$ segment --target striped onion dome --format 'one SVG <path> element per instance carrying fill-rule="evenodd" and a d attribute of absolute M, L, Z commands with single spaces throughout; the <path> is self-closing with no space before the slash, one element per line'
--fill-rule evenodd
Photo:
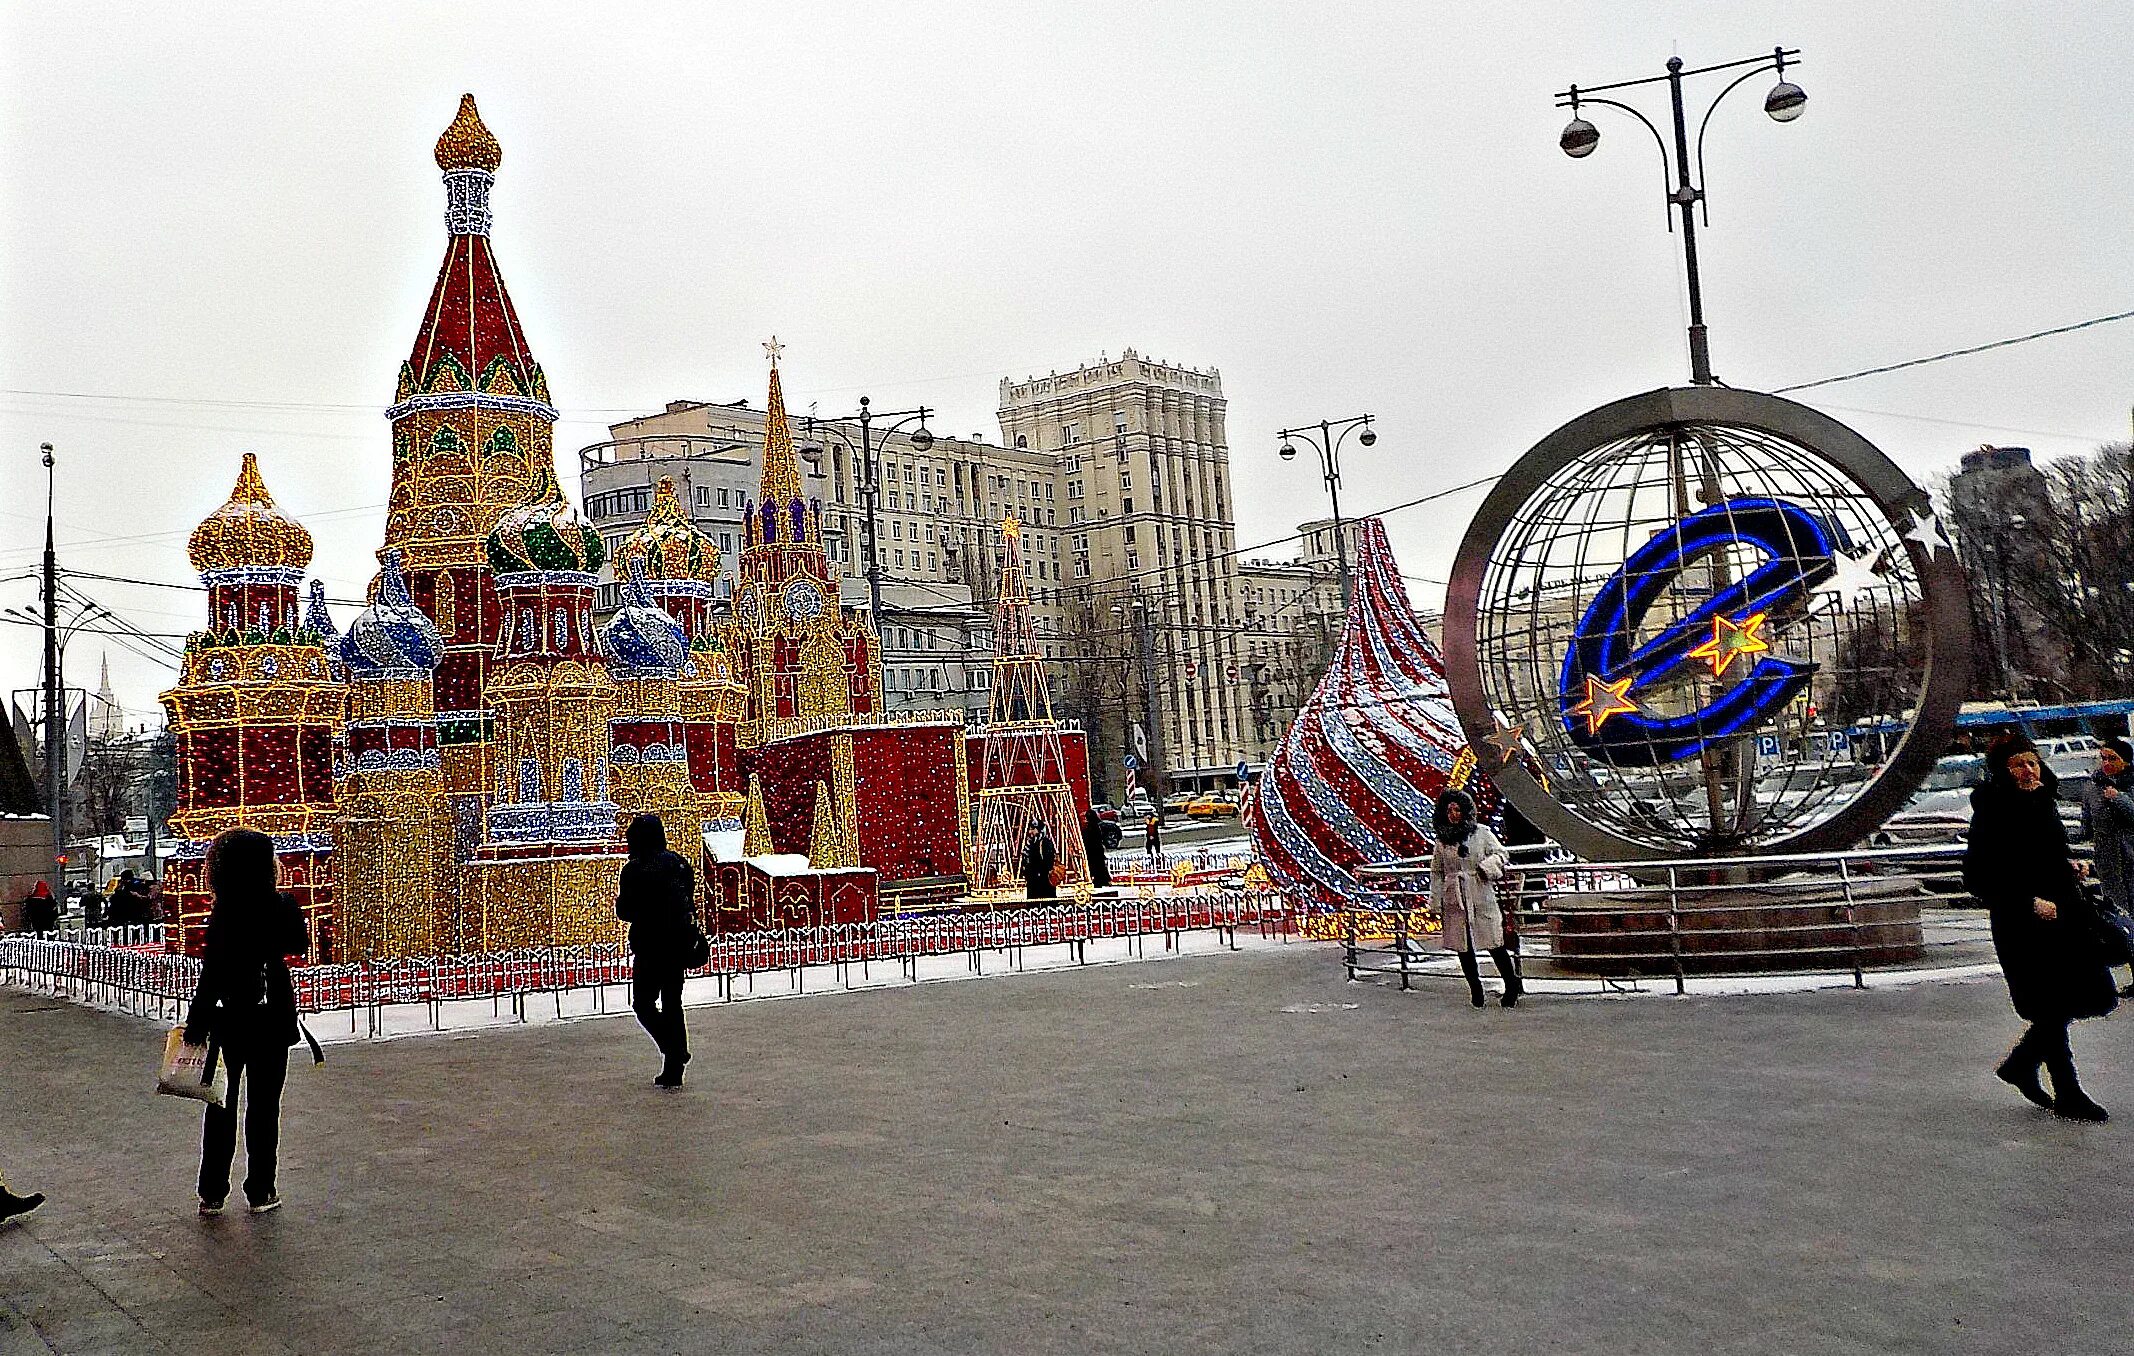
<path fill-rule="evenodd" d="M 1277 887 L 1309 912 L 1383 904 L 1379 893 L 1356 877 L 1360 867 L 1422 856 L 1433 848 L 1428 833 L 1436 798 L 1449 786 L 1466 742 L 1453 710 L 1442 659 L 1410 605 L 1380 519 L 1358 520 L 1352 576 L 1353 599 L 1338 648 L 1326 672 L 1270 756 L 1256 793 L 1252 820 L 1260 858 Z"/>

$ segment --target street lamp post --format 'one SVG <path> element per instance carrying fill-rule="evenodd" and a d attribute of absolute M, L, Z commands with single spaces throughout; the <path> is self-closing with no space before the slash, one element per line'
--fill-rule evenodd
<path fill-rule="evenodd" d="M 922 453 L 930 450 L 935 440 L 925 424 L 934 411 L 925 406 L 878 415 L 872 411 L 870 397 L 861 396 L 857 415 L 820 420 L 810 416 L 807 426 L 811 441 L 802 449 L 804 454 L 819 457 L 822 449 L 812 438 L 817 423 L 858 423 L 861 430 L 862 453 L 855 469 L 855 484 L 864 505 L 863 547 L 870 602 L 870 621 L 880 630 L 882 607 L 877 518 L 880 493 L 879 473 L 871 431 L 872 422 L 877 418 L 894 421 L 884 431 L 885 440 L 914 422 L 919 426 L 909 437 L 914 448 Z"/>
<path fill-rule="evenodd" d="M 1353 432 L 1360 445 L 1367 448 L 1375 444 L 1377 436 L 1371 425 L 1375 416 L 1365 414 L 1344 419 L 1318 422 L 1316 439 L 1311 426 L 1280 430 L 1278 455 L 1285 460 L 1293 460 L 1297 454 L 1295 440 L 1301 439 L 1318 454 L 1323 478 L 1330 500 L 1334 525 L 1336 557 L 1342 604 L 1345 613 L 1351 603 L 1351 588 L 1346 557 L 1345 529 L 1338 500 L 1340 477 L 1339 454 L 1341 446 Z"/>
<path fill-rule="evenodd" d="M 1580 114 L 1585 105 L 1610 107 L 1630 114 L 1651 131 L 1662 155 L 1664 180 L 1672 184 L 1665 197 L 1681 220 L 1689 311 L 1688 339 L 1693 383 L 1703 386 L 1713 382 L 1703 310 L 1694 207 L 1706 198 L 1702 188 L 1704 135 L 1717 105 L 1738 86 L 1768 69 L 1779 78 L 1764 100 L 1765 113 L 1775 121 L 1791 122 L 1804 111 L 1807 94 L 1797 85 L 1785 79 L 1786 65 L 1797 60 L 1800 52 L 1779 47 L 1767 55 L 1685 71 L 1680 57 L 1669 58 L 1665 75 L 1582 88 L 1574 84 L 1557 96 L 1557 107 L 1569 107 L 1573 117 L 1559 137 L 1560 148 L 1573 159 L 1583 159 L 1598 147 L 1600 131 Z M 1673 154 L 1654 123 L 1632 105 L 1594 95 L 1664 82 L 1669 85 L 1673 136 Z M 1696 133 L 1694 178 L 1683 91 L 1683 79 L 1712 72 L 1743 71 L 1706 106 Z M 1710 223 L 1706 204 L 1705 225 Z"/>
<path fill-rule="evenodd" d="M 55 450 L 51 443 L 40 444 L 43 465 L 47 472 L 47 505 L 46 532 L 42 564 L 45 696 L 46 804 L 50 822 L 52 890 L 55 897 L 64 897 L 64 808 L 65 770 L 63 685 L 58 617 L 58 577 L 54 529 L 54 510 L 56 485 Z"/>

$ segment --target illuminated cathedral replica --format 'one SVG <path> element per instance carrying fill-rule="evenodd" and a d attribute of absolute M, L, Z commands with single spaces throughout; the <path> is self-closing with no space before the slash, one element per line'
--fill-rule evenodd
<path fill-rule="evenodd" d="M 313 914 L 318 959 L 354 961 L 618 941 L 613 903 L 630 816 L 655 812 L 685 855 L 702 843 L 702 917 L 714 931 L 872 920 L 885 904 L 951 903 L 969 890 L 973 829 L 967 764 L 976 755 L 958 716 L 884 717 L 878 639 L 867 620 L 844 607 L 824 546 L 821 503 L 805 499 L 773 341 L 760 497 L 750 508 L 730 611 L 713 613 L 721 556 L 663 479 L 647 521 L 608 562 L 603 541 L 568 505 L 553 472 L 554 405 L 491 252 L 489 197 L 502 152 L 467 95 L 435 150 L 446 188 L 449 246 L 390 408 L 392 480 L 385 534 L 368 605 L 338 634 L 319 586 L 298 606 L 313 539 L 275 504 L 248 453 L 229 500 L 194 531 L 189 555 L 208 592 L 208 625 L 188 638 L 180 683 L 162 697 L 178 749 L 177 857 L 166 878 L 188 950 L 197 950 L 211 902 L 204 857 L 214 834 L 241 824 L 273 835 L 285 882 Z M 597 631 L 593 607 L 601 570 L 611 564 L 623 603 Z"/>

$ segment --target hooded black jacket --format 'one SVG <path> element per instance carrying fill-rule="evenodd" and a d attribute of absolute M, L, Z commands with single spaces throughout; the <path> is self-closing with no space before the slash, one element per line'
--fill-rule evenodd
<path fill-rule="evenodd" d="M 1973 812 L 1963 869 L 1966 885 L 1989 912 L 1993 940 L 2014 1008 L 2025 1020 L 2054 1022 L 2104 1015 L 2116 1006 L 2116 992 L 2097 934 L 2096 915 L 2074 871 L 2056 801 L 2054 778 L 2048 769 L 2040 789 L 2022 792 L 2002 769 L 1972 793 Z M 2038 917 L 2034 902 L 2041 897 L 2056 904 L 2056 917 L 2049 921 Z"/>
<path fill-rule="evenodd" d="M 218 899 L 207 925 L 200 976 L 185 1024 L 188 1043 L 203 1044 L 210 1034 L 222 1045 L 261 1048 L 293 1046 L 300 1038 L 298 1016 L 287 956 L 304 954 L 309 948 L 309 929 L 303 910 L 290 895 L 276 891 L 253 903 Z"/>
<path fill-rule="evenodd" d="M 617 917 L 630 924 L 628 942 L 629 950 L 646 963 L 681 965 L 695 919 L 694 871 L 687 860 L 667 848 L 664 828 L 656 818 L 646 814 L 631 822 L 628 832 L 631 854 L 622 870 L 616 906 Z"/>

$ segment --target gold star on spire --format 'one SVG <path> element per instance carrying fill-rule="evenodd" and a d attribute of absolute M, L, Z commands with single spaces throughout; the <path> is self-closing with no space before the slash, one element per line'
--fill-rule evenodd
<path fill-rule="evenodd" d="M 775 370 L 779 365 L 779 361 L 784 347 L 774 334 L 762 345 L 771 366 Z"/>
<path fill-rule="evenodd" d="M 1004 537 L 1011 538 L 1019 538 L 1021 527 L 1019 520 L 1011 514 L 1002 519 L 1001 527 Z"/>
<path fill-rule="evenodd" d="M 1769 613 L 1760 612 L 1749 615 L 1738 623 L 1720 615 L 1713 616 L 1713 639 L 1688 651 L 1688 657 L 1708 660 L 1715 678 L 1723 677 L 1735 659 L 1741 656 L 1767 652 L 1772 648 L 1760 633 Z"/>
<path fill-rule="evenodd" d="M 1570 709 L 1569 715 L 1585 717 L 1589 735 L 1595 734 L 1606 721 L 1615 715 L 1636 713 L 1641 709 L 1626 695 L 1635 679 L 1629 675 L 1616 682 L 1605 682 L 1590 674 L 1586 677 L 1584 699 Z"/>

